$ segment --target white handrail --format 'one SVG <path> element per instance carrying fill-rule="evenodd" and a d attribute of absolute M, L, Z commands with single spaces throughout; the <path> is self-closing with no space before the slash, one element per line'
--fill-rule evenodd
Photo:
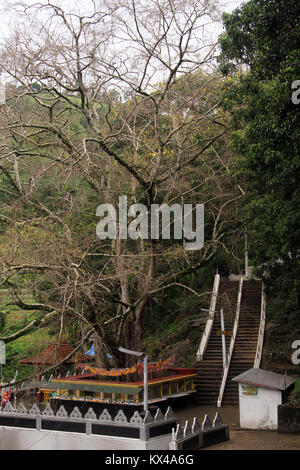
<path fill-rule="evenodd" d="M 220 281 L 220 276 L 221 275 L 217 274 L 215 276 L 212 295 L 211 300 L 210 307 L 209 311 L 210 311 L 209 317 L 206 323 L 205 329 L 204 329 L 199 347 L 197 353 L 197 361 L 199 361 L 203 360 L 204 354 L 206 350 L 208 342 L 211 332 L 213 326 L 214 318 L 214 312 L 216 308 L 217 298 L 219 289 Z"/>
<path fill-rule="evenodd" d="M 236 312 L 235 317 L 231 338 L 229 350 L 228 352 L 226 364 L 224 370 L 218 398 L 217 403 L 217 407 L 221 407 L 221 405 L 226 384 L 230 364 L 236 338 L 238 327 L 240 313 L 241 299 L 242 295 L 243 283 L 244 278 L 242 276 L 239 283 Z"/>
<path fill-rule="evenodd" d="M 266 318 L 266 298 L 265 293 L 264 286 L 262 286 L 261 305 L 261 313 L 259 330 L 257 346 L 256 354 L 254 364 L 254 368 L 259 368 L 260 366 L 262 356 L 263 346 L 265 328 Z"/>

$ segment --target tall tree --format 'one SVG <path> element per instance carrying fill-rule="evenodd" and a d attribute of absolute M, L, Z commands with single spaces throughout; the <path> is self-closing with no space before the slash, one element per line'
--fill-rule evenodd
<path fill-rule="evenodd" d="M 299 154 L 300 146 L 300 107 L 296 101 L 297 86 L 300 75 L 300 4 L 296 1 L 250 0 L 230 15 L 224 15 L 225 33 L 220 37 L 221 53 L 219 60 L 222 71 L 227 77 L 225 108 L 232 110 L 232 144 L 239 155 L 236 162 L 236 176 L 242 180 L 247 192 L 244 202 L 243 211 L 244 221 L 251 233 L 253 261 L 262 266 L 262 271 L 268 284 L 294 296 L 299 313 L 300 307 L 299 261 L 300 219 L 300 194 L 299 190 L 300 164 Z"/>
<path fill-rule="evenodd" d="M 4 226 L 2 240 L 2 282 L 9 286 L 16 303 L 22 308 L 35 308 L 43 313 L 22 330 L 1 339 L 9 341 L 53 319 L 60 318 L 61 330 L 67 318 L 76 319 L 95 335 L 98 361 L 105 364 L 106 352 L 110 352 L 118 365 L 125 359 L 116 349 L 120 344 L 130 349 L 142 350 L 143 318 L 150 298 L 173 285 L 189 288 L 181 281 L 183 275 L 196 269 L 211 258 L 219 246 L 223 246 L 224 226 L 233 216 L 230 209 L 242 194 L 242 189 L 227 182 L 227 192 L 222 191 L 221 177 L 228 169 L 230 154 L 221 151 L 226 138 L 226 116 L 220 108 L 219 78 L 212 70 L 217 45 L 204 39 L 206 24 L 217 19 L 214 1 L 154 0 L 150 2 L 114 1 L 85 4 L 85 12 L 70 12 L 49 1 L 24 10 L 23 24 L 2 47 L 1 70 L 9 85 L 7 103 L 1 107 L 1 216 Z M 206 203 L 206 241 L 203 249 L 194 253 L 186 251 L 183 240 L 132 239 L 96 240 L 96 208 L 103 203 L 119 206 L 119 196 L 127 196 L 128 204 L 143 203 L 150 214 L 152 204 Z M 29 275 L 37 300 L 34 306 L 22 301 L 19 288 L 20 277 Z"/>

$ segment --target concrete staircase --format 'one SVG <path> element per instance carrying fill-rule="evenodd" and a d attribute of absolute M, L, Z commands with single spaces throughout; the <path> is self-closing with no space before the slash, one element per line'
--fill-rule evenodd
<path fill-rule="evenodd" d="M 229 370 L 225 389 L 222 402 L 222 406 L 236 406 L 239 404 L 238 389 L 238 383 L 232 382 L 232 378 L 248 370 L 254 366 L 255 357 L 256 353 L 261 311 L 261 303 L 262 285 L 261 281 L 244 281 L 243 286 L 241 304 L 239 323 L 235 344 Z"/>
<path fill-rule="evenodd" d="M 213 326 L 204 357 L 204 360 L 197 362 L 197 378 L 194 380 L 196 388 L 196 403 L 203 405 L 216 405 L 223 371 L 222 342 L 222 338 L 220 334 L 221 327 L 219 314 L 216 314 Z M 221 281 L 219 289 L 218 298 L 216 306 L 216 310 L 224 309 L 224 321 L 226 330 L 230 330 L 233 324 L 236 307 L 239 283 L 238 281 Z M 229 347 L 230 337 L 225 335 L 226 347 L 227 352 Z"/>
<path fill-rule="evenodd" d="M 236 339 L 228 374 L 222 402 L 222 406 L 234 406 L 238 405 L 238 384 L 230 380 L 235 376 L 253 367 L 256 352 L 261 310 L 261 299 L 262 285 L 261 281 L 248 281 L 244 280 L 241 301 L 240 315 Z M 221 335 L 219 334 L 221 329 L 219 316 L 217 315 L 215 319 L 203 361 L 197 361 L 197 369 L 198 375 L 195 381 L 196 389 L 196 402 L 201 405 L 216 405 L 219 393 L 223 372 L 222 345 Z M 238 281 L 221 281 L 217 301 L 216 310 L 224 309 L 225 330 L 227 331 L 232 329 L 233 324 L 236 311 L 239 283 Z M 226 351 L 228 352 L 230 340 L 230 336 L 225 336 L 226 340 Z"/>

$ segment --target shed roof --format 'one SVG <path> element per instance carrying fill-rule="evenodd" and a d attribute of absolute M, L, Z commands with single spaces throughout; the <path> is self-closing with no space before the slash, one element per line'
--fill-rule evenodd
<path fill-rule="evenodd" d="M 257 368 L 252 368 L 233 378 L 233 381 L 251 385 L 259 386 L 263 388 L 283 391 L 290 387 L 295 381 L 296 377 L 289 376 L 272 372 Z"/>
<path fill-rule="evenodd" d="M 57 364 L 61 362 L 73 352 L 74 348 L 64 340 L 56 341 L 52 343 L 45 349 L 39 354 L 33 356 L 29 358 L 24 359 L 20 361 L 20 365 L 31 365 L 38 366 L 53 365 Z M 74 356 L 69 359 L 66 363 L 75 363 L 76 360 L 81 361 L 91 361 L 91 356 L 85 354 L 81 354 L 75 358 Z"/>

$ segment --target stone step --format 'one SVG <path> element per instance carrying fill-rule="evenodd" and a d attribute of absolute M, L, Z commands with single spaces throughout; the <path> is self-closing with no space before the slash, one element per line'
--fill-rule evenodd
<path fill-rule="evenodd" d="M 241 302 L 240 316 L 237 334 L 223 399 L 222 406 L 235 406 L 239 404 L 238 393 L 238 384 L 231 381 L 232 378 L 253 367 L 256 351 L 260 320 L 261 296 L 262 283 L 259 281 L 244 281 Z M 222 337 L 218 333 L 221 329 L 220 321 L 218 317 L 214 323 L 204 360 L 197 363 L 197 370 L 198 376 L 195 382 L 197 390 L 196 402 L 200 404 L 216 404 L 223 372 L 222 363 Z M 238 281 L 221 281 L 218 296 L 216 310 L 223 308 L 225 320 L 225 330 L 232 330 L 236 308 L 239 283 Z M 231 337 L 226 335 L 226 349 L 228 353 Z"/>

